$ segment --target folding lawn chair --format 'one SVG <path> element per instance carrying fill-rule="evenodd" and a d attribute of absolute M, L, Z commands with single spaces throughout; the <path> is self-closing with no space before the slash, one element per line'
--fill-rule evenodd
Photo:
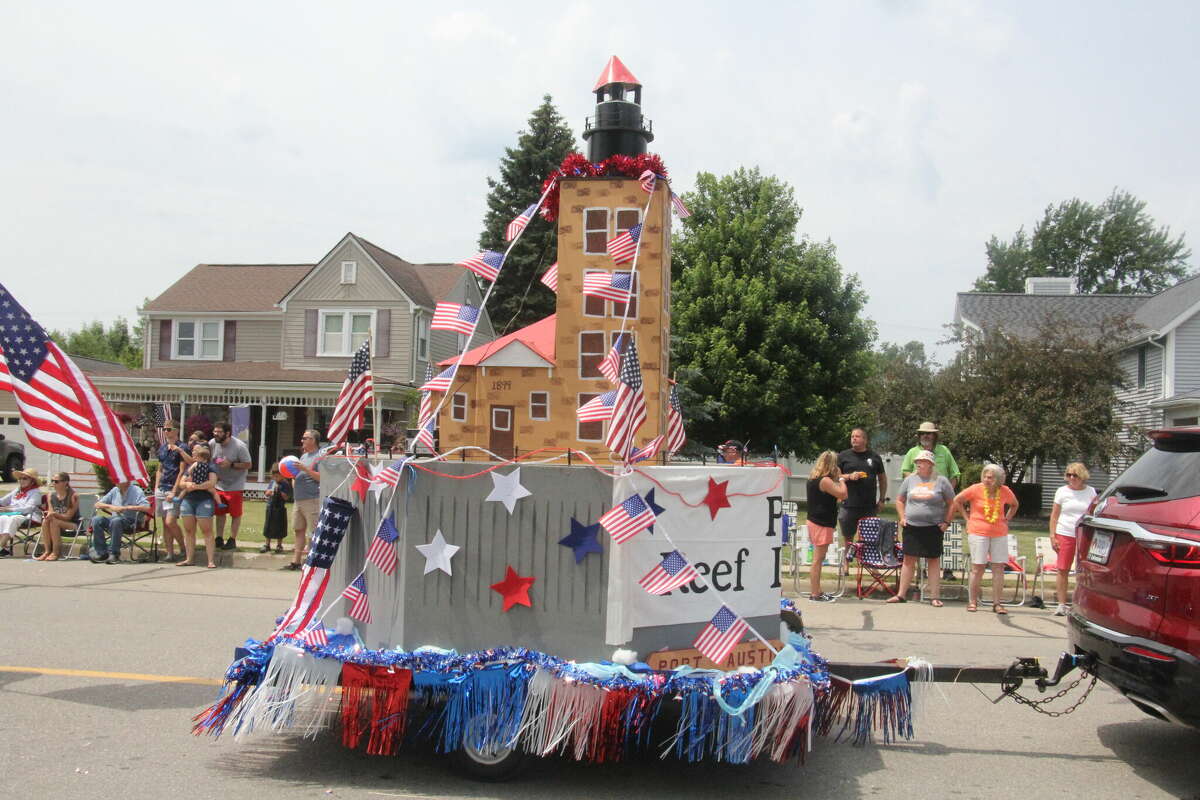
<path fill-rule="evenodd" d="M 890 596 L 896 594 L 898 589 L 900 568 L 902 564 L 902 550 L 897 541 L 897 522 L 868 516 L 859 521 L 855 540 L 852 544 L 854 559 L 857 563 L 857 579 L 856 595 L 861 598 L 869 596 L 878 590 Z M 868 586 L 864 589 L 864 572 L 868 573 Z M 887 582 L 895 580 L 890 587 Z"/>
<path fill-rule="evenodd" d="M 84 542 L 79 559 L 84 557 L 90 545 L 91 520 L 95 513 L 95 506 L 98 501 L 98 496 L 94 494 L 80 494 L 78 495 L 79 509 L 79 520 L 73 530 L 64 530 L 62 534 L 63 538 L 72 534 L 72 543 L 65 558 L 70 559 L 74 557 L 75 549 L 82 535 Z"/>
<path fill-rule="evenodd" d="M 147 500 L 150 509 L 148 513 L 140 513 L 136 515 L 134 528 L 122 535 L 122 545 L 128 547 L 130 561 L 150 562 L 158 560 L 157 546 L 157 531 L 155 509 L 156 498 L 152 495 L 148 495 Z M 149 547 L 142 543 L 147 538 L 151 539 Z M 135 558 L 136 551 L 144 554 L 139 558 Z"/>
<path fill-rule="evenodd" d="M 37 556 L 41 538 L 41 523 L 28 519 L 15 531 L 11 549 L 15 557 L 17 545 L 23 546 L 25 557 Z M 41 514 L 44 515 L 48 509 L 48 497 L 44 493 L 41 498 Z M 31 543 L 33 552 L 30 552 Z"/>
<path fill-rule="evenodd" d="M 1056 576 L 1059 572 L 1057 565 L 1057 552 L 1053 549 L 1051 537 L 1036 537 L 1035 542 L 1035 553 L 1036 563 L 1032 589 L 1034 596 L 1041 598 L 1047 591 L 1046 580 L 1047 576 Z M 1070 570 L 1067 574 L 1073 574 L 1075 570 Z"/>
<path fill-rule="evenodd" d="M 1025 566 L 1027 557 L 1019 555 L 1018 538 L 1012 534 L 1007 534 L 1008 560 L 1004 566 L 1004 577 L 1015 576 L 1016 580 L 1011 599 L 1005 601 L 1001 591 L 1001 605 L 1024 605 L 1028 588 L 1028 578 Z"/>

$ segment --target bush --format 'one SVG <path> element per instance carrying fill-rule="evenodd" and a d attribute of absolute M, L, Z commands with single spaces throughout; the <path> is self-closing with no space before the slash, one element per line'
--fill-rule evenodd
<path fill-rule="evenodd" d="M 960 490 L 979 482 L 981 478 L 982 463 L 976 462 L 961 462 L 960 467 L 961 474 L 959 486 Z"/>
<path fill-rule="evenodd" d="M 93 464 L 92 468 L 97 480 L 101 495 L 107 493 L 114 485 L 110 477 L 106 466 L 99 464 Z"/>

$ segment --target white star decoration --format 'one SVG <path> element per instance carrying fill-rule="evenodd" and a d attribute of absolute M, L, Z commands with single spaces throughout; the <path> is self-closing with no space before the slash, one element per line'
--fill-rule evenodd
<path fill-rule="evenodd" d="M 377 480 L 377 476 L 388 466 L 384 464 L 377 465 L 367 465 L 371 475 L 371 480 L 370 491 L 380 496 L 385 489 L 389 488 L 388 485 L 381 480 Z"/>
<path fill-rule="evenodd" d="M 430 543 L 423 545 L 416 545 L 416 549 L 425 557 L 426 561 L 423 574 L 427 574 L 435 570 L 440 569 L 448 575 L 452 575 L 451 566 L 451 558 L 461 547 L 447 543 L 439 529 Z"/>
<path fill-rule="evenodd" d="M 507 475 L 502 475 L 495 471 L 490 473 L 494 484 L 491 493 L 485 498 L 485 502 L 502 502 L 511 516 L 517 500 L 531 495 L 532 493 L 520 484 L 520 466 Z"/>

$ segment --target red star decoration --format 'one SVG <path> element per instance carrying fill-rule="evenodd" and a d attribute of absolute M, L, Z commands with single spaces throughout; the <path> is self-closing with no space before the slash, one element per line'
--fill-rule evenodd
<path fill-rule="evenodd" d="M 350 488 L 351 491 L 358 494 L 361 502 L 365 505 L 369 488 L 371 484 L 371 476 L 365 464 L 361 461 L 356 463 L 354 468 L 355 478 Z"/>
<path fill-rule="evenodd" d="M 531 602 L 529 596 L 529 589 L 536 579 L 532 576 L 521 577 L 511 566 L 507 566 L 505 580 L 492 584 L 490 588 L 503 596 L 503 611 L 507 612 L 513 605 L 520 604 L 531 608 Z"/>
<path fill-rule="evenodd" d="M 727 489 L 728 481 L 716 482 L 709 476 L 708 483 L 708 491 L 706 496 L 702 502 L 707 505 L 710 511 L 711 519 L 715 519 L 718 511 L 722 508 L 731 507 L 731 504 L 727 496 Z"/>

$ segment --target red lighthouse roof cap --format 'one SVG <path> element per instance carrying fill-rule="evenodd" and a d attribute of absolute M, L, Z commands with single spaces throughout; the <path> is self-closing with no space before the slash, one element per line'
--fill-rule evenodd
<path fill-rule="evenodd" d="M 643 85 L 638 80 L 621 61 L 615 54 L 609 60 L 599 77 L 592 91 L 594 92 L 607 85 L 615 83 L 620 83 L 638 86 Z"/>

